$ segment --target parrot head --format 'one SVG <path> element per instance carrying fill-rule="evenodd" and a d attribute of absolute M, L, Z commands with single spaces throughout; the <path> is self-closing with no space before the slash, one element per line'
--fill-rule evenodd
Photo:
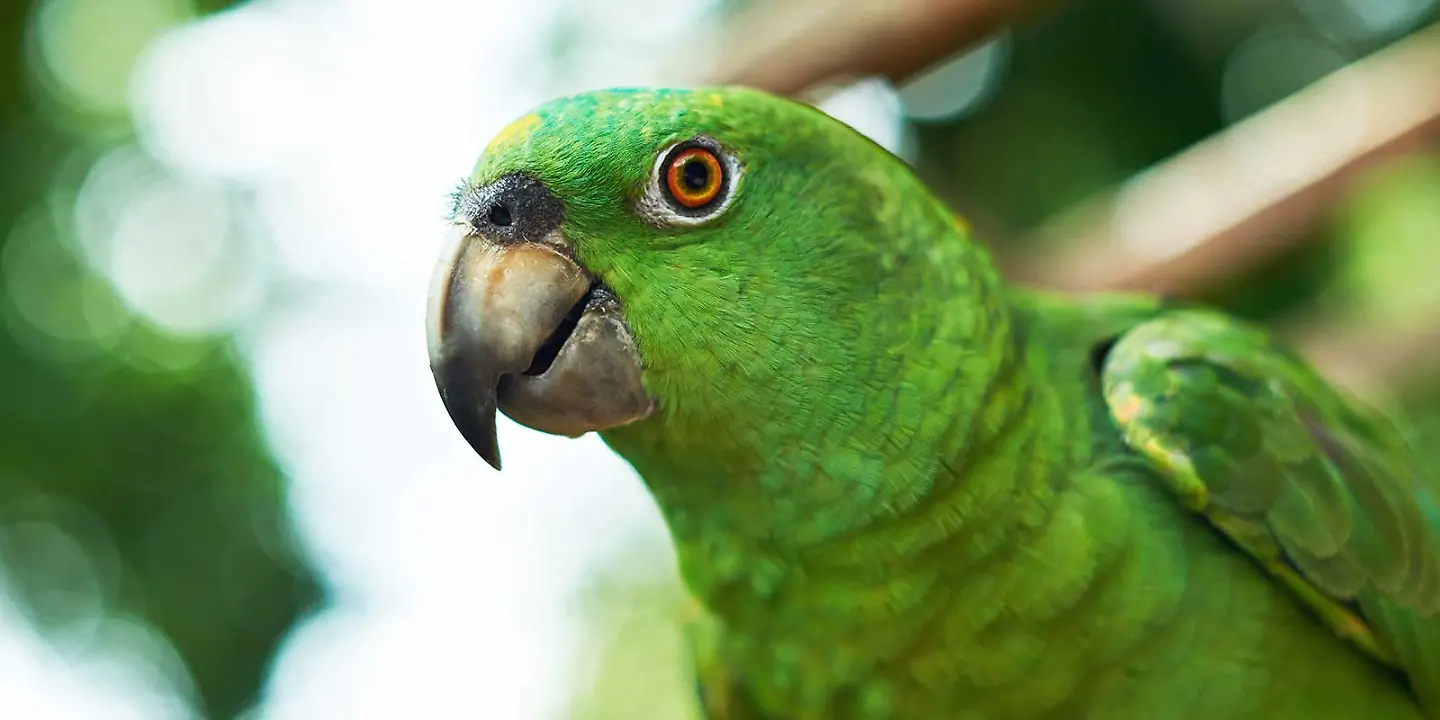
<path fill-rule="evenodd" d="M 767 442 L 805 430 L 856 423 L 881 393 L 895 424 L 922 412 L 918 389 L 903 382 L 906 364 L 944 329 L 925 317 L 928 307 L 967 286 L 963 228 L 900 161 L 845 125 L 808 106 L 751 89 L 719 88 L 687 90 L 608 90 L 555 99 L 514 122 L 492 141 L 455 197 L 452 230 L 431 284 L 427 325 L 431 370 L 452 421 L 477 452 L 498 470 L 496 411 L 537 430 L 571 437 L 598 430 L 604 437 L 648 426 L 654 436 L 689 434 L 706 442 Z"/>

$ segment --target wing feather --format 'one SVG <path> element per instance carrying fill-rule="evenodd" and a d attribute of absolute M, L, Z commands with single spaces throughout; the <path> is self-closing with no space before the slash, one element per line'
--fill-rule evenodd
<path fill-rule="evenodd" d="M 1427 708 L 1440 715 L 1440 505 L 1434 493 L 1439 486 L 1394 426 L 1363 413 L 1262 332 L 1216 313 L 1188 309 L 1145 322 L 1119 337 L 1104 360 L 1101 379 L 1109 410 L 1128 446 L 1151 462 L 1182 505 L 1202 515 L 1337 632 L 1377 659 L 1403 671 Z"/>

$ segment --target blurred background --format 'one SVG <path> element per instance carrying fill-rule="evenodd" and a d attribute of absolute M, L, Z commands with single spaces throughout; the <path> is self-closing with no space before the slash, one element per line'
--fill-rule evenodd
<path fill-rule="evenodd" d="M 691 709 L 675 620 L 681 601 L 663 528 L 638 480 L 594 438 L 553 439 L 502 421 L 507 472 L 497 477 L 455 434 L 434 392 L 424 353 L 424 297 L 451 191 L 495 131 L 530 107 L 556 94 L 613 85 L 736 81 L 803 95 L 910 161 L 1022 280 L 1076 290 L 1139 288 L 1206 300 L 1276 327 L 1355 393 L 1411 414 L 1419 440 L 1440 440 L 1440 260 L 1440 35 L 1436 0 L 1140 0 L 732 3 L 721 0 L 252 0 L 8 0 L 0 5 L 0 578 L 0 711 L 6 719 L 317 718 L 681 718 Z"/>

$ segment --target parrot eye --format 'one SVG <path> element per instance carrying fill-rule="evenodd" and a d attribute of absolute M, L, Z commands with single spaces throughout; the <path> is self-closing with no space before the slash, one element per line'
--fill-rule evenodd
<path fill-rule="evenodd" d="M 692 147 L 675 154 L 667 161 L 665 175 L 667 190 L 674 201 L 687 208 L 699 208 L 715 200 L 719 194 L 723 179 L 723 170 L 718 157 L 709 149 L 701 147 Z"/>
<path fill-rule="evenodd" d="M 703 136 L 673 145 L 660 154 L 654 169 L 651 185 L 637 208 L 651 223 L 662 226 L 698 225 L 719 215 L 728 207 L 739 172 L 739 165 L 710 138 Z"/>

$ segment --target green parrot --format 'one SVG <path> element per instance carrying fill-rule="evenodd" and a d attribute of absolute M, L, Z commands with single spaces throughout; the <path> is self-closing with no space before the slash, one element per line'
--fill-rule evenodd
<path fill-rule="evenodd" d="M 499 470 L 496 411 L 539 431 L 574 437 L 594 430 L 643 477 L 669 529 L 683 581 L 700 609 L 690 626 L 701 706 L 712 719 L 909 718 L 1440 718 L 1440 504 L 1397 425 L 1347 399 L 1262 331 L 1220 314 L 1135 295 L 1064 296 L 1007 284 L 967 228 L 897 158 L 819 110 L 752 89 L 614 89 L 551 100 L 497 135 L 455 196 L 452 233 L 431 284 L 427 324 L 431 368 L 450 418 L 479 455 Z"/>

